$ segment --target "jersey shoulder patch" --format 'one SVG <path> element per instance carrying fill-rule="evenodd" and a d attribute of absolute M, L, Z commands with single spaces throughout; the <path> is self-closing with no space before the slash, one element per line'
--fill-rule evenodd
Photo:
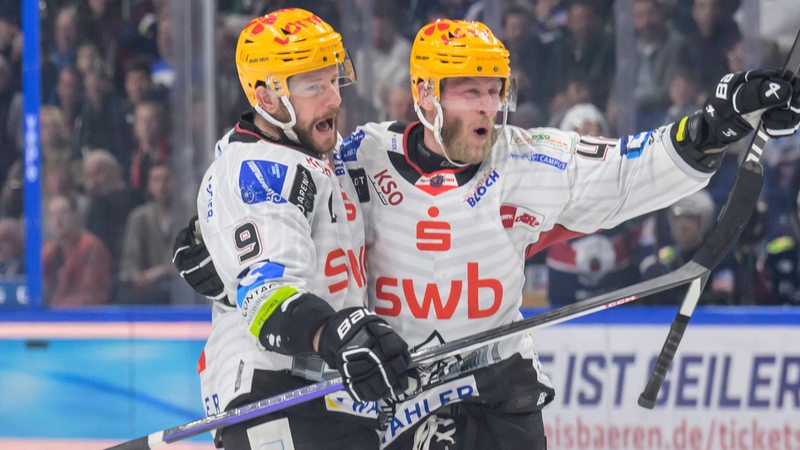
<path fill-rule="evenodd" d="M 239 178 L 239 187 L 242 201 L 247 204 L 254 204 L 268 202 L 279 204 L 287 202 L 281 195 L 286 179 L 288 169 L 286 165 L 277 162 L 265 160 L 243 160 L 240 165 Z"/>

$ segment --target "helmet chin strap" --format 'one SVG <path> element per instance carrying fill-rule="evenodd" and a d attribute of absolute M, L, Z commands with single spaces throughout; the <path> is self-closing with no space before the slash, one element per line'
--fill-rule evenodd
<path fill-rule="evenodd" d="M 266 120 L 272 124 L 282 129 L 287 138 L 300 145 L 299 139 L 296 133 L 293 129 L 293 127 L 296 123 L 296 114 L 287 96 L 283 94 L 280 98 L 283 104 L 287 109 L 290 115 L 290 122 L 281 122 L 267 112 L 258 104 L 255 105 L 256 112 Z"/>
<path fill-rule="evenodd" d="M 426 119 L 422 110 L 418 102 L 414 103 L 415 112 L 423 125 L 425 127 L 433 132 L 435 140 L 442 148 L 443 155 L 448 162 L 457 167 L 464 167 L 470 165 L 465 163 L 459 163 L 452 160 L 449 156 L 441 136 L 441 131 L 443 124 L 443 112 L 440 103 L 436 97 L 432 97 L 431 99 L 436 110 L 436 114 L 433 125 Z"/>

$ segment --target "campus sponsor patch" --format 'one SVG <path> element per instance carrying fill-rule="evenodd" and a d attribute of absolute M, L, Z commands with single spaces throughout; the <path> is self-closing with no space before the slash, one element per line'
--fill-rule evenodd
<path fill-rule="evenodd" d="M 279 204 L 287 201 L 280 196 L 286 180 L 287 170 L 287 166 L 276 162 L 263 160 L 244 160 L 240 166 L 239 181 L 239 185 L 242 199 L 244 203 L 253 204 L 268 202 Z"/>
<path fill-rule="evenodd" d="M 527 153 L 509 152 L 508 157 L 513 160 L 523 160 L 532 163 L 542 163 L 556 168 L 560 170 L 566 170 L 567 166 L 567 162 L 558 159 L 548 155 L 540 153 Z"/>
<path fill-rule="evenodd" d="M 298 164 L 296 173 L 289 195 L 289 202 L 297 206 L 307 218 L 313 211 L 314 202 L 317 191 L 311 172 L 301 165 Z"/>

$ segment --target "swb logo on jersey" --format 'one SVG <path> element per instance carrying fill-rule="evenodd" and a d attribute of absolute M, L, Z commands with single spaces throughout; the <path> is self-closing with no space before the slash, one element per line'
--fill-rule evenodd
<path fill-rule="evenodd" d="M 541 215 L 523 208 L 507 204 L 503 204 L 500 208 L 500 214 L 502 223 L 504 228 L 509 229 L 516 226 L 523 226 L 533 231 L 537 231 L 541 228 L 544 217 Z"/>

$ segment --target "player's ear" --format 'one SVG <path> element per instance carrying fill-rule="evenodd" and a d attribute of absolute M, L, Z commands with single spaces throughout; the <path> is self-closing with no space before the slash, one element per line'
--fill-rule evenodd
<path fill-rule="evenodd" d="M 415 86 L 418 95 L 420 106 L 423 110 L 427 111 L 433 108 L 432 98 L 433 94 L 427 82 L 420 80 Z"/>
<path fill-rule="evenodd" d="M 262 109 L 271 115 L 276 113 L 279 109 L 281 105 L 279 97 L 270 89 L 263 85 L 256 86 L 255 96 Z"/>

